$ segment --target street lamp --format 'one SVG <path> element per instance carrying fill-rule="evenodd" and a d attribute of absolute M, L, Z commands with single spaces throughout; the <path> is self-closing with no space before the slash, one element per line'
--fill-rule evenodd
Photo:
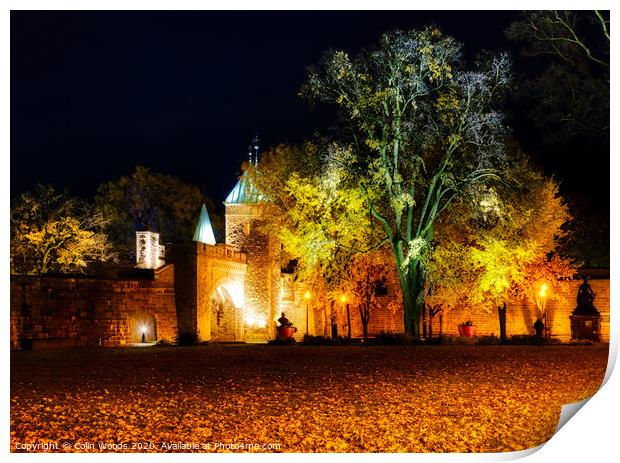
<path fill-rule="evenodd" d="M 310 335 L 309 334 L 309 301 L 311 297 L 311 295 L 310 291 L 306 291 L 304 295 L 304 297 L 306 301 L 306 336 Z"/>
<path fill-rule="evenodd" d="M 343 293 L 340 298 L 340 301 L 344 304 L 346 304 L 347 324 L 347 330 L 348 339 L 351 339 L 351 324 L 350 313 L 350 309 L 347 296 Z"/>

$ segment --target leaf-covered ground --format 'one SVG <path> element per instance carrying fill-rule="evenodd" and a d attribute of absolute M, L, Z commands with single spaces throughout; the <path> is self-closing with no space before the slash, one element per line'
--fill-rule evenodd
<path fill-rule="evenodd" d="M 107 349 L 81 349 L 11 353 L 11 444 L 13 451 L 24 451 L 26 444 L 53 443 L 52 451 L 183 451 L 382 452 L 481 452 L 520 450 L 541 444 L 554 433 L 562 404 L 581 400 L 596 393 L 604 375 L 608 352 L 606 346 L 491 346 L 281 347 L 261 345 L 213 345 L 201 347 L 162 347 Z"/>

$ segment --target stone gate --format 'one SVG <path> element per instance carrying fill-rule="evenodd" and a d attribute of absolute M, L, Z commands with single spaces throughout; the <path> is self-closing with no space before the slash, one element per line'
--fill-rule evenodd
<path fill-rule="evenodd" d="M 175 273 L 174 281 L 177 310 L 178 330 L 180 334 L 194 333 L 202 340 L 231 341 L 245 341 L 245 327 L 248 317 L 244 301 L 244 288 L 247 263 L 245 254 L 225 244 L 208 244 L 200 242 L 195 242 L 191 244 L 174 246 L 169 249 L 168 260 L 174 265 Z"/>

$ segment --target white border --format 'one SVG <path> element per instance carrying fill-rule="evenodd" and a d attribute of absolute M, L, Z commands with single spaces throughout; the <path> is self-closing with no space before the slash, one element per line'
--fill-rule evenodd
<path fill-rule="evenodd" d="M 8 0 L 5 7 L 0 30 L 4 39 L 1 49 L 3 89 L 2 97 L 3 119 L 2 129 L 3 154 L 0 158 L 2 181 L 0 185 L 4 199 L 1 221 L 3 244 L 0 250 L 0 262 L 4 262 L 2 269 L 3 284 L 1 288 L 2 293 L 4 321 L 0 325 L 0 334 L 6 350 L 1 358 L 2 372 L 0 410 L 0 455 L 9 455 L 9 461 L 126 461 L 193 461 L 199 460 L 244 461 L 250 458 L 248 454 L 213 455 L 169 454 L 148 455 L 138 454 L 72 454 L 41 455 L 9 454 L 9 351 L 7 347 L 9 336 L 8 310 L 9 304 L 9 231 L 9 132 L 10 110 L 9 100 L 10 10 L 62 9 L 67 10 L 155 10 L 159 9 L 176 10 L 228 10 L 241 9 L 296 10 L 327 9 L 384 10 L 402 9 L 421 10 L 463 10 L 594 9 L 614 10 L 612 1 L 598 1 L 590 2 L 571 0 L 560 1 L 532 0 L 494 2 L 473 0 L 467 2 L 438 0 L 432 2 L 357 0 L 323 0 L 288 2 L 277 0 L 252 1 L 230 0 L 223 2 L 188 0 L 167 1 L 161 0 L 144 1 L 132 0 L 85 1 L 61 0 L 53 2 L 38 0 Z M 604 387 L 548 443 L 537 449 L 509 454 L 432 454 L 377 455 L 369 454 L 319 455 L 321 459 L 354 461 L 358 462 L 382 460 L 399 461 L 493 461 L 523 457 L 529 452 L 528 462 L 571 461 L 607 461 L 609 456 L 618 454 L 617 439 L 620 387 L 618 374 L 611 376 L 612 366 L 615 362 L 618 350 L 618 324 L 617 304 L 619 300 L 618 276 L 612 263 L 611 284 L 611 333 L 610 362 Z M 616 153 L 617 143 L 617 93 L 613 84 L 618 80 L 612 66 L 611 92 L 612 114 L 611 153 Z M 250 457 L 255 461 L 281 461 L 293 459 L 301 462 L 316 458 L 309 454 L 257 454 Z M 618 236 L 618 215 L 612 208 L 611 221 L 611 236 Z M 620 262 L 617 241 L 611 240 L 611 262 Z M 611 182 L 611 204 L 620 197 L 618 182 Z M 619 173 L 617 160 L 611 155 L 611 179 Z"/>

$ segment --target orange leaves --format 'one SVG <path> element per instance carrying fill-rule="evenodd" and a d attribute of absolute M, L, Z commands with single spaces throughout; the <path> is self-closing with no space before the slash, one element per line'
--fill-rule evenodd
<path fill-rule="evenodd" d="M 580 349 L 578 356 L 571 347 L 491 346 L 298 347 L 283 349 L 257 345 L 226 347 L 213 345 L 188 349 L 158 348 L 156 364 L 149 349 L 89 350 L 13 353 L 11 369 L 11 444 L 14 452 L 18 443 L 72 444 L 64 452 L 210 452 L 214 451 L 235 452 L 492 452 L 524 449 L 543 443 L 554 431 L 562 404 L 587 398 L 599 388 L 607 363 L 607 348 L 593 346 Z M 90 442 L 103 444 L 93 448 L 77 445 Z M 276 444 L 280 447 L 265 448 L 261 445 Z M 242 449 L 227 444 L 245 444 Z"/>

